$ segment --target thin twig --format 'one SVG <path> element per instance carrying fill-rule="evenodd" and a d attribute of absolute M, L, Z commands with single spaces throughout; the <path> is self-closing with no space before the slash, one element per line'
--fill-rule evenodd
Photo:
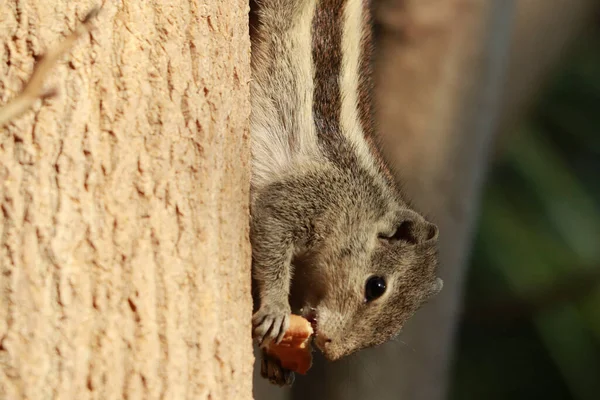
<path fill-rule="evenodd" d="M 91 21 L 100 11 L 100 7 L 94 7 L 86 16 L 80 25 L 56 47 L 47 52 L 39 61 L 35 66 L 31 76 L 21 93 L 11 100 L 4 106 L 0 110 L 0 127 L 13 120 L 32 107 L 33 103 L 39 98 L 43 99 L 54 96 L 56 92 L 55 90 L 44 90 L 43 85 L 45 80 L 57 62 L 65 53 L 69 52 L 76 40 L 91 30 Z"/>

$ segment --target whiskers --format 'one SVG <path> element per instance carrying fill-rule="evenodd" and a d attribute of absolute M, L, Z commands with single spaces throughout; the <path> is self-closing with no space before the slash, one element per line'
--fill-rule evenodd
<path fill-rule="evenodd" d="M 400 339 L 400 337 L 396 337 L 392 339 L 391 338 L 390 342 L 401 344 L 404 347 L 409 349 L 414 353 L 416 353 L 416 349 L 414 347 Z"/>

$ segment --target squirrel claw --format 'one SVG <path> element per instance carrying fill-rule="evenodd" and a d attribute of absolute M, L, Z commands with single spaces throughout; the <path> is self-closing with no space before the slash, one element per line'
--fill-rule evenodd
<path fill-rule="evenodd" d="M 254 315 L 252 321 L 253 327 L 253 337 L 257 339 L 261 347 L 263 347 L 273 340 L 276 343 L 280 343 L 285 333 L 289 327 L 290 313 L 289 304 L 287 307 L 283 306 L 274 307 L 270 306 L 261 307 Z"/>
<path fill-rule="evenodd" d="M 280 386 L 291 386 L 295 380 L 295 376 L 294 372 L 287 369 L 283 368 L 278 360 L 269 356 L 263 351 L 261 363 L 261 375 L 263 378 L 268 379 L 270 383 Z"/>

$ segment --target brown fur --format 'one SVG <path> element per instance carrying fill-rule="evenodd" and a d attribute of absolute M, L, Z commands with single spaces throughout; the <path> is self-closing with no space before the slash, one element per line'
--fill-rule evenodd
<path fill-rule="evenodd" d="M 316 344 L 327 358 L 334 360 L 363 348 L 380 344 L 397 334 L 404 323 L 423 302 L 441 289 L 441 281 L 436 278 L 437 260 L 437 228 L 408 206 L 393 181 L 376 147 L 370 98 L 370 29 L 364 0 L 261 0 L 258 5 L 256 30 L 253 36 L 252 129 L 253 168 L 251 210 L 251 236 L 253 256 L 253 280 L 258 310 L 253 317 L 254 335 L 263 343 L 281 339 L 289 323 L 290 312 L 317 317 Z M 365 285 L 370 276 L 383 276 L 388 287 L 381 298 L 365 302 Z M 278 384 L 289 384 L 291 374 L 267 358 L 263 363 L 263 375 Z"/>

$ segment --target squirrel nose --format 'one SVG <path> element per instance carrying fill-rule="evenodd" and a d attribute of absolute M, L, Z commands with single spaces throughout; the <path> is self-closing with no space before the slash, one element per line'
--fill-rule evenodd
<path fill-rule="evenodd" d="M 345 354 L 345 350 L 339 346 L 341 343 L 337 341 L 334 343 L 328 336 L 319 334 L 315 339 L 316 345 L 327 360 L 332 361 L 337 360 Z"/>

